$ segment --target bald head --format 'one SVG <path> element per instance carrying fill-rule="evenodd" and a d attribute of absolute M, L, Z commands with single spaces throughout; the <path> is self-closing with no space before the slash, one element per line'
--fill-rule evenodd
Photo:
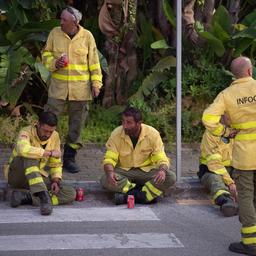
<path fill-rule="evenodd" d="M 231 66 L 230 67 L 231 71 L 237 79 L 240 78 L 251 76 L 252 76 L 252 64 L 249 58 L 245 57 L 242 56 L 235 59 L 231 62 Z"/>

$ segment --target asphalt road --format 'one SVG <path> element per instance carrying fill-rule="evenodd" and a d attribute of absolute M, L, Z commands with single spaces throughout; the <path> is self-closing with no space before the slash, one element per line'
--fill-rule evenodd
<path fill-rule="evenodd" d="M 209 200 L 199 199 L 175 199 L 171 197 L 166 197 L 156 204 L 145 206 L 136 205 L 134 209 L 127 209 L 125 205 L 121 206 L 115 206 L 110 199 L 110 195 L 96 194 L 88 194 L 83 202 L 76 202 L 72 205 L 55 207 L 52 216 L 40 216 L 38 208 L 26 206 L 11 210 L 7 202 L 0 202 L 0 256 L 35 256 L 74 256 L 78 255 L 103 256 L 131 256 L 152 256 L 197 256 L 201 255 L 220 256 L 237 255 L 228 251 L 229 243 L 240 240 L 240 226 L 237 216 L 229 218 L 223 217 L 217 208 L 212 206 Z"/>

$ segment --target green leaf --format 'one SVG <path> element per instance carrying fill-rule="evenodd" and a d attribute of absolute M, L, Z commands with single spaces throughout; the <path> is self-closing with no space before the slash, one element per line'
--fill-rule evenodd
<path fill-rule="evenodd" d="M 163 71 L 168 70 L 172 67 L 176 67 L 176 58 L 173 56 L 168 56 L 166 57 L 165 57 L 160 60 L 159 61 L 152 69 L 153 72 L 165 72 Z"/>
<path fill-rule="evenodd" d="M 163 9 L 166 16 L 171 25 L 175 28 L 176 28 L 176 23 L 175 14 L 168 0 L 163 0 Z"/>
<path fill-rule="evenodd" d="M 212 27 L 211 30 L 214 36 L 215 36 L 223 42 L 223 43 L 228 41 L 230 38 L 230 34 L 225 31 L 219 23 L 215 22 Z"/>
<path fill-rule="evenodd" d="M 157 41 L 152 43 L 151 46 L 152 49 L 167 49 L 171 47 L 167 44 L 167 43 L 165 39 L 161 39 L 163 40 L 159 40 Z"/>
<path fill-rule="evenodd" d="M 229 34 L 230 34 L 231 28 L 231 22 L 229 13 L 225 7 L 221 5 L 217 8 L 217 9 L 213 16 L 212 23 L 214 26 L 214 23 L 218 23 L 222 28 L 225 31 Z"/>
<path fill-rule="evenodd" d="M 256 12 L 255 10 L 251 12 L 240 22 L 243 24 L 248 27 L 255 25 L 256 21 Z"/>
<path fill-rule="evenodd" d="M 100 63 L 100 65 L 103 71 L 107 74 L 109 74 L 109 69 L 107 61 L 103 54 L 98 50 L 99 59 Z"/>
<path fill-rule="evenodd" d="M 50 73 L 46 68 L 41 62 L 36 62 L 34 65 L 35 68 L 37 72 L 39 72 L 42 79 L 45 83 L 48 81 L 50 77 Z"/>
<path fill-rule="evenodd" d="M 199 34 L 209 42 L 211 47 L 213 47 L 214 50 L 217 56 L 219 57 L 223 56 L 223 55 L 225 52 L 225 48 L 222 42 L 217 38 L 209 32 L 205 31 L 206 32 L 200 32 Z"/>
<path fill-rule="evenodd" d="M 30 0 L 18 0 L 18 3 L 25 9 L 31 9 L 32 7 L 32 2 L 34 1 Z"/>
<path fill-rule="evenodd" d="M 256 37 L 256 28 L 249 27 L 249 28 L 242 30 L 244 31 L 238 32 L 234 35 L 233 35 L 232 39 L 244 38 L 248 38 L 255 39 Z"/>
<path fill-rule="evenodd" d="M 169 77 L 160 72 L 151 72 L 144 80 L 140 89 L 142 93 L 145 97 L 147 97 L 152 93 L 153 89 L 159 85 L 161 83 L 167 80 L 168 78 Z"/>
<path fill-rule="evenodd" d="M 236 40 L 235 45 L 235 49 L 234 53 L 233 53 L 235 57 L 236 57 L 240 56 L 252 43 L 254 41 L 249 38 L 241 38 L 238 40 Z"/>

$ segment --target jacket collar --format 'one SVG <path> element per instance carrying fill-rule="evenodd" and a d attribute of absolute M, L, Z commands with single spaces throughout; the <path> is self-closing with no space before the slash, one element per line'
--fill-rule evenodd
<path fill-rule="evenodd" d="M 251 81 L 252 80 L 254 79 L 250 76 L 246 77 L 245 77 L 237 79 L 234 81 L 233 81 L 231 85 L 238 84 Z"/>

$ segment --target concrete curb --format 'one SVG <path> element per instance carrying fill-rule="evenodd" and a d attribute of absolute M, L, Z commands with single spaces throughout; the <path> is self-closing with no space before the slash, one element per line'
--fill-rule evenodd
<path fill-rule="evenodd" d="M 176 182 L 175 186 L 171 189 L 171 193 L 180 194 L 185 194 L 188 196 L 197 193 L 203 192 L 204 190 L 203 186 L 199 182 L 198 178 L 194 177 L 183 177 L 180 181 Z M 65 183 L 72 186 L 76 188 L 80 187 L 84 188 L 85 192 L 88 193 L 102 193 L 106 191 L 101 187 L 101 186 L 99 181 L 74 180 L 65 180 Z M 8 186 L 5 180 L 0 180 L 0 201 L 2 201 L 6 200 L 8 191 Z"/>

